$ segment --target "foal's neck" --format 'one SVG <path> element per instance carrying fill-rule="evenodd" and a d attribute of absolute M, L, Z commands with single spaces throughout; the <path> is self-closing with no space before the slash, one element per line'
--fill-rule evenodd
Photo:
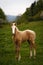
<path fill-rule="evenodd" d="M 18 33 L 19 30 L 16 26 L 16 30 Z"/>
<path fill-rule="evenodd" d="M 16 26 L 16 30 L 15 34 L 19 33 L 19 30 Z"/>

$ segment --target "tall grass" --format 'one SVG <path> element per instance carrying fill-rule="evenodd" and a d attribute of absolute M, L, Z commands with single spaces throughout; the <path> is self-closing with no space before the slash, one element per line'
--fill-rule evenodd
<path fill-rule="evenodd" d="M 43 21 L 41 21 L 37 22 L 39 21 L 35 22 L 24 23 L 17 26 L 19 29 L 20 30 L 30 29 L 35 31 L 36 33 L 36 42 L 37 50 L 37 54 L 36 59 L 32 58 L 33 59 L 29 59 L 29 44 L 26 42 L 22 43 L 21 48 L 21 52 L 20 50 L 21 53 L 22 58 L 21 59 L 18 63 L 15 59 L 15 46 L 12 40 L 12 36 L 10 24 L 9 26 L 8 24 L 6 25 L 2 28 L 0 28 L 0 65 L 27 65 L 25 64 L 30 65 L 43 65 Z"/>

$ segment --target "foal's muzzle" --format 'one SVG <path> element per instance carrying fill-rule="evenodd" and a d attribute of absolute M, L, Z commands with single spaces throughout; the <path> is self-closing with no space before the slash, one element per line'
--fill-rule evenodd
<path fill-rule="evenodd" d="M 15 36 L 15 34 L 12 34 L 12 36 Z"/>

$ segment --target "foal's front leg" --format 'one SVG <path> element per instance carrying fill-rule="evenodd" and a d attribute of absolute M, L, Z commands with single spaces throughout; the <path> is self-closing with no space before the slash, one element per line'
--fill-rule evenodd
<path fill-rule="evenodd" d="M 20 43 L 16 43 L 16 58 L 19 62 L 21 58 L 20 53 L 20 46 L 21 44 Z"/>

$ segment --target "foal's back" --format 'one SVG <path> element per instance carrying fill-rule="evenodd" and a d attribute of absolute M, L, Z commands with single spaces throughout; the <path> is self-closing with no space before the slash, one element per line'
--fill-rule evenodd
<path fill-rule="evenodd" d="M 34 39 L 32 40 L 34 40 L 36 36 L 35 32 L 31 30 L 25 30 L 23 31 L 19 31 L 21 32 L 22 40 L 25 40 L 23 41 L 28 40 Z"/>

